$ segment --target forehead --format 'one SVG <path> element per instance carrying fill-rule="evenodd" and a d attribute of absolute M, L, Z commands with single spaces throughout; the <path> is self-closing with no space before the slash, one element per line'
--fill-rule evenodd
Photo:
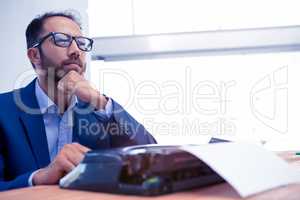
<path fill-rule="evenodd" d="M 74 36 L 81 36 L 82 34 L 79 26 L 72 20 L 68 18 L 60 16 L 53 16 L 55 17 L 50 17 L 45 20 L 43 26 L 43 34 L 46 34 L 50 32 L 60 32 L 68 34 Z"/>

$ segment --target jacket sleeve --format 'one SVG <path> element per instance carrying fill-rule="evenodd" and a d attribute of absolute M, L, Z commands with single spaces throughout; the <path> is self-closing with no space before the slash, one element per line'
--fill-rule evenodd
<path fill-rule="evenodd" d="M 143 125 L 138 122 L 120 105 L 115 101 L 111 98 L 112 106 L 112 113 L 108 124 L 108 128 L 107 129 L 111 138 L 111 145 L 112 147 L 116 147 L 136 145 L 153 144 L 157 143 L 153 136 L 145 129 Z"/>
<path fill-rule="evenodd" d="M 31 171 L 24 174 L 18 176 L 11 180 L 7 180 L 7 178 L 5 174 L 5 164 L 4 153 L 3 140 L 0 140 L 0 191 L 8 190 L 10 189 L 14 189 L 18 188 L 25 187 L 29 186 L 28 183 L 29 178 L 32 172 Z"/>

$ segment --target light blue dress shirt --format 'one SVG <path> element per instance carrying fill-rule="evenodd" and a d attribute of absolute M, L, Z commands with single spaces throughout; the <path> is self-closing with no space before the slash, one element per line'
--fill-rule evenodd
<path fill-rule="evenodd" d="M 35 87 L 35 92 L 37 99 L 38 104 L 40 108 L 42 114 L 45 127 L 46 136 L 47 140 L 50 159 L 52 161 L 63 147 L 66 144 L 72 143 L 73 127 L 73 110 L 76 105 L 78 101 L 76 96 L 71 97 L 71 102 L 69 106 L 66 111 L 62 114 L 59 113 L 59 109 L 57 105 L 52 101 L 42 89 L 39 84 L 38 80 L 36 80 Z M 105 110 L 101 110 L 95 111 L 95 114 L 106 118 L 110 118 L 112 111 L 112 101 L 113 100 L 109 99 L 106 105 Z M 32 186 L 32 176 L 38 171 L 34 171 L 31 175 L 29 179 L 29 185 Z"/>

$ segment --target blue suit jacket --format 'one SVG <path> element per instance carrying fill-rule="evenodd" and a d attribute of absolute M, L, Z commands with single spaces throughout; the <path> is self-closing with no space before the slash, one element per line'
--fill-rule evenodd
<path fill-rule="evenodd" d="M 47 166 L 50 162 L 46 134 L 42 115 L 39 112 L 39 108 L 35 94 L 35 79 L 26 87 L 6 93 L 0 95 L 0 187 L 0 191 L 15 188 L 24 187 L 28 186 L 28 180 L 31 173 L 36 170 Z M 116 102 L 112 100 L 113 113 L 110 119 L 104 119 L 93 113 L 93 109 L 87 103 L 79 102 L 74 113 L 73 141 L 81 144 L 93 149 L 106 148 L 143 144 L 156 143 L 155 139 L 146 131 L 144 127 L 140 124 L 132 117 Z M 37 110 L 37 113 L 29 113 L 25 108 L 26 107 Z"/>

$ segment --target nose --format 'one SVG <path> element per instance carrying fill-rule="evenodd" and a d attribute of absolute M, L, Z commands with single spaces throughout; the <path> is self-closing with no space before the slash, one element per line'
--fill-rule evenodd
<path fill-rule="evenodd" d="M 68 48 L 68 56 L 73 59 L 75 59 L 75 60 L 79 58 L 82 52 L 78 47 L 75 41 L 76 40 L 72 40 L 72 41 L 69 47 Z"/>

